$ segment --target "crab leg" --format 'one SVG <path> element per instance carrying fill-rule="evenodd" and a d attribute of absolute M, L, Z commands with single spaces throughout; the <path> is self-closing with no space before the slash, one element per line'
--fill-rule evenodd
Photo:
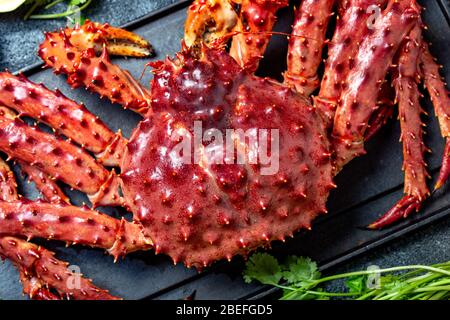
<path fill-rule="evenodd" d="M 27 200 L 10 202 L 0 202 L 0 234 L 16 235 L 25 236 L 29 238 L 36 237 L 53 239 L 93 246 L 106 249 L 116 258 L 130 252 L 149 248 L 151 241 L 142 234 L 141 227 L 137 224 L 128 222 L 123 219 L 118 220 L 90 209 L 67 205 L 63 202 L 52 204 L 40 201 L 34 202 Z M 22 161 L 29 162 L 21 155 L 31 153 L 33 149 L 38 150 L 35 154 L 38 158 L 45 160 L 45 155 L 40 153 L 47 150 L 49 155 L 54 153 L 53 144 L 46 145 L 45 138 L 50 140 L 53 136 L 29 127 L 18 120 L 3 119 L 0 123 L 0 131 L 3 136 L 0 141 L 9 141 L 4 144 L 17 145 L 21 152 L 13 152 Z M 48 168 L 63 168 L 62 172 L 68 170 L 65 175 L 69 176 L 67 172 L 77 172 L 78 178 L 85 179 L 79 181 L 95 181 L 96 175 L 83 177 L 82 170 L 71 166 L 60 166 L 50 165 L 52 158 L 49 163 L 43 166 L 43 170 L 47 170 L 47 174 L 52 172 Z M 18 123 L 18 128 L 25 129 L 29 133 L 20 138 L 24 133 L 14 133 L 12 128 L 4 129 L 2 125 L 9 121 L 13 128 Z M 62 154 L 66 147 L 73 148 L 68 142 L 55 140 L 59 142 Z M 26 147 L 20 148 L 20 143 L 24 143 L 29 144 L 29 140 L 33 140 L 34 147 L 30 148 Z M 5 135 L 11 135 L 16 138 L 5 137 Z M 83 184 L 89 189 L 92 185 Z M 13 182 L 9 180 L 9 188 Z M 70 163 L 68 158 L 64 163 Z M 38 135 L 31 135 L 37 131 Z M 87 157 L 83 160 L 89 161 Z"/>
<path fill-rule="evenodd" d="M 388 70 L 392 63 L 394 56 L 404 39 L 417 22 L 420 10 L 414 2 L 391 0 L 383 14 L 375 23 L 373 32 L 364 39 L 355 60 L 355 66 L 349 73 L 347 80 L 350 85 L 342 92 L 342 101 L 337 110 L 333 130 L 337 158 L 336 165 L 338 171 L 353 158 L 364 153 L 364 135 L 372 115 L 378 108 L 376 101 Z"/>
<path fill-rule="evenodd" d="M 42 194 L 45 200 L 51 203 L 61 203 L 70 204 L 70 200 L 64 193 L 54 180 L 36 167 L 31 166 L 23 162 L 20 162 L 20 166 L 23 173 L 27 175 L 29 180 L 33 181 L 35 183 L 36 187 Z M 13 173 L 7 164 L 2 160 L 0 160 L 0 175 L 1 179 L 0 188 L 2 188 L 0 201 L 13 201 L 21 199 L 17 192 L 17 185 Z"/>
<path fill-rule="evenodd" d="M 21 281 L 23 285 L 23 291 L 33 299 L 34 298 L 41 300 L 58 300 L 59 298 L 44 287 L 44 283 L 39 279 L 31 275 L 24 267 L 17 263 L 16 265 L 19 271 Z M 7 163 L 0 159 L 0 201 L 16 201 L 21 198 L 17 192 L 17 184 L 13 173 Z M 3 247 L 0 244 L 0 256 L 5 258 L 13 252 L 7 254 Z M 23 240 L 16 238 L 9 237 L 11 241 L 22 242 Z M 6 237 L 0 235 L 0 243 L 2 243 Z"/>
<path fill-rule="evenodd" d="M 300 9 L 296 10 L 293 28 L 292 35 L 289 39 L 289 43 L 287 63 L 287 71 L 284 76 L 286 83 L 295 87 L 298 92 L 309 96 L 318 86 L 320 81 L 317 75 L 317 70 L 322 60 L 322 50 L 325 43 L 325 38 L 329 19 L 332 15 L 332 9 L 336 0 L 304 0 L 301 4 Z"/>
<path fill-rule="evenodd" d="M 61 181 L 76 189 L 86 193 L 94 205 L 123 205 L 123 201 L 118 192 L 119 181 L 113 170 L 112 173 L 108 171 L 86 152 L 67 141 L 58 138 L 50 134 L 43 132 L 35 127 L 31 127 L 19 119 L 11 119 L 4 115 L 0 115 L 0 150 L 6 153 L 12 158 L 27 163 L 32 166 L 36 166 L 43 171 L 53 179 Z"/>
<path fill-rule="evenodd" d="M 444 152 L 443 161 L 438 180 L 434 189 L 438 189 L 444 185 L 450 175 L 450 101 L 446 84 L 441 78 L 439 72 L 440 67 L 432 56 L 426 43 L 422 41 L 423 45 L 420 57 L 421 63 L 421 67 L 424 78 L 424 83 L 431 98 L 434 108 L 434 109 L 439 121 L 441 133 L 446 140 L 446 144 Z"/>
<path fill-rule="evenodd" d="M 115 300 L 119 298 L 110 295 L 107 290 L 100 289 L 92 284 L 91 280 L 87 279 L 68 270 L 69 263 L 54 259 L 54 253 L 41 247 L 20 239 L 12 237 L 5 236 L 0 238 L 0 255 L 10 260 L 21 269 L 21 279 L 24 284 L 24 292 L 32 298 L 48 300 L 54 300 L 59 298 L 46 288 L 47 285 L 58 292 L 60 296 L 64 296 L 68 299 L 87 300 Z M 77 278 L 79 286 L 70 286 Z"/>
<path fill-rule="evenodd" d="M 88 89 L 98 93 L 101 97 L 106 96 L 114 103 L 119 103 L 125 108 L 129 108 L 136 112 L 144 114 L 148 111 L 150 104 L 150 93 L 134 79 L 129 72 L 120 68 L 116 65 L 112 63 L 109 57 L 108 50 L 114 53 L 122 52 L 119 50 L 111 50 L 111 43 L 108 39 L 116 33 L 108 34 L 110 27 L 90 22 L 84 26 L 81 34 L 85 38 L 81 37 L 78 29 L 65 29 L 58 33 L 47 33 L 44 42 L 40 45 L 39 54 L 46 65 L 53 68 L 56 73 L 64 73 L 68 75 L 68 83 L 74 88 L 84 86 Z M 101 54 L 98 56 L 97 42 L 102 45 Z M 130 51 L 135 47 L 130 44 Z M 132 44 L 139 45 L 139 41 L 134 43 Z M 80 42 L 80 38 L 85 40 Z M 90 46 L 85 44 L 90 42 Z M 140 41 L 146 41 L 142 39 Z"/>
<path fill-rule="evenodd" d="M 51 205 L 47 203 L 16 202 L 18 203 L 0 203 L 0 220 L 5 220 L 0 225 L 0 233 L 51 238 L 96 246 L 107 249 L 116 257 L 137 250 L 149 247 L 150 240 L 143 236 L 138 224 L 129 223 L 124 220 L 120 221 L 94 211 L 66 205 L 62 203 Z M 124 204 L 118 194 L 119 184 L 117 177 L 114 172 L 110 174 L 87 153 L 68 142 L 57 138 L 34 127 L 30 127 L 18 119 L 11 119 L 5 113 L 0 118 L 0 149 L 16 159 L 37 167 L 53 178 L 64 182 L 73 187 L 88 194 L 93 204 Z M 73 223 L 85 225 L 80 232 L 78 227 L 73 228 Z M 105 239 L 101 239 L 98 228 L 103 229 Z M 45 217 L 47 226 L 44 222 Z"/>
<path fill-rule="evenodd" d="M 6 153 L 12 158 L 28 163 L 33 166 L 37 166 L 42 169 L 53 178 L 60 180 L 72 187 L 92 195 L 96 193 L 107 179 L 109 172 L 96 162 L 90 155 L 68 142 L 41 131 L 35 127 L 30 127 L 19 119 L 10 119 L 0 115 L 0 149 Z"/>
<path fill-rule="evenodd" d="M 25 162 L 21 161 L 20 164 L 23 173 L 27 175 L 29 180 L 33 181 L 35 183 L 36 187 L 42 194 L 47 201 L 54 203 L 64 202 L 70 204 L 69 198 L 66 196 L 57 184 L 55 180 L 41 170 L 34 166 L 29 165 Z M 13 120 L 17 117 L 16 113 L 10 109 L 0 106 L 0 114 L 4 117 Z M 11 182 L 15 187 L 15 180 L 12 173 L 9 168 L 5 163 L 6 167 L 5 172 L 10 172 L 11 176 Z M 3 188 L 9 185 L 4 182 L 2 185 Z"/>
<path fill-rule="evenodd" d="M 15 76 L 7 72 L 2 72 L 0 75 L 0 103 L 16 111 L 21 115 L 28 116 L 38 120 L 57 130 L 57 132 L 64 135 L 84 148 L 92 152 L 103 164 L 113 166 L 119 166 L 119 159 L 118 155 L 122 154 L 121 149 L 126 142 L 118 133 L 118 137 L 97 117 L 90 113 L 83 104 L 78 104 L 64 96 L 60 91 L 53 92 L 48 89 L 42 84 L 38 85 L 30 81 L 24 76 Z M 119 137 L 120 141 L 116 141 Z"/>
<path fill-rule="evenodd" d="M 62 202 L 70 204 L 69 198 L 65 195 L 61 189 L 53 179 L 35 166 L 32 166 L 22 162 L 20 164 L 23 173 L 27 175 L 29 180 L 34 182 L 37 188 L 48 202 L 54 203 L 58 203 Z"/>
<path fill-rule="evenodd" d="M 355 66 L 355 58 L 364 38 L 372 33 L 377 29 L 374 28 L 369 30 L 367 22 L 372 13 L 368 12 L 368 8 L 374 5 L 381 6 L 387 2 L 387 0 L 352 0 L 345 1 L 339 5 L 339 14 L 335 31 L 332 39 L 328 47 L 328 57 L 325 65 L 325 69 L 318 96 L 314 98 L 314 103 L 323 113 L 327 122 L 332 125 L 333 118 L 343 90 L 346 88 L 348 81 L 346 81 L 348 74 Z"/>
<path fill-rule="evenodd" d="M 270 33 L 276 21 L 276 12 L 282 8 L 288 6 L 289 0 L 242 0 L 241 5 L 240 18 L 235 29 L 238 33 L 233 39 L 230 50 L 230 54 L 239 64 L 250 72 L 255 72 L 271 37 Z"/>
<path fill-rule="evenodd" d="M 420 106 L 418 84 L 420 80 L 418 69 L 421 41 L 421 28 L 417 25 L 411 32 L 400 53 L 398 64 L 398 75 L 394 81 L 395 88 L 399 107 L 399 116 L 401 127 L 401 140 L 403 143 L 403 153 L 404 157 L 403 168 L 405 175 L 404 197 L 390 210 L 383 216 L 368 227 L 372 229 L 376 229 L 384 227 L 402 218 L 404 218 L 414 211 L 418 211 L 424 199 L 430 195 L 427 185 L 426 180 L 429 176 L 426 169 L 426 164 L 424 158 L 424 153 L 427 149 L 424 144 L 423 139 L 422 121 L 420 117 L 423 112 Z"/>
<path fill-rule="evenodd" d="M 116 259 L 131 252 L 148 249 L 152 242 L 142 234 L 141 225 L 123 220 L 118 220 L 85 207 L 81 208 L 61 203 L 55 204 L 39 201 L 22 200 L 24 201 L 4 202 L 0 203 L 0 234 L 5 234 L 17 236 L 24 236 L 30 239 L 36 237 L 64 241 L 68 243 L 86 245 L 105 249 Z"/>
<path fill-rule="evenodd" d="M 61 300 L 61 297 L 55 293 L 51 292 L 50 290 L 44 282 L 36 276 L 32 275 L 29 271 L 22 267 L 17 266 L 19 273 L 19 277 L 23 287 L 23 294 L 27 295 L 30 299 L 35 300 Z M 15 238 L 11 238 L 17 241 L 17 240 L 21 241 L 21 239 Z"/>
<path fill-rule="evenodd" d="M 74 275 L 67 270 L 68 264 L 54 258 L 53 253 L 26 241 L 18 238 L 0 235 L 0 256 L 10 259 L 19 269 L 20 277 L 23 284 L 25 294 L 29 295 L 31 299 L 48 300 L 56 300 L 61 298 L 54 294 L 48 289 L 48 285 L 57 290 L 60 294 L 64 293 L 67 298 L 84 299 L 117 299 L 104 290 L 95 287 L 90 281 L 80 276 L 78 278 L 80 286 L 77 288 L 69 289 L 67 280 Z M 13 173 L 5 162 L 0 159 L 0 195 L 1 201 L 8 202 L 17 202 L 20 198 L 17 192 L 16 184 Z"/>

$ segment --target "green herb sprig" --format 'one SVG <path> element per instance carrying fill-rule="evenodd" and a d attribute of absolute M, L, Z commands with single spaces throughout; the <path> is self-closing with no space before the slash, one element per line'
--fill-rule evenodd
<path fill-rule="evenodd" d="M 91 4 L 93 0 L 38 0 L 28 0 L 24 3 L 31 5 L 24 17 L 25 20 L 30 19 L 56 19 L 65 17 L 69 17 L 86 9 Z M 38 8 L 42 8 L 42 6 L 44 10 L 47 10 L 62 2 L 67 2 L 67 6 L 65 11 L 59 13 L 41 14 L 33 14 Z"/>
<path fill-rule="evenodd" d="M 383 269 L 358 271 L 323 277 L 319 271 L 316 263 L 309 258 L 290 256 L 284 263 L 280 263 L 272 256 L 266 253 L 257 253 L 252 255 L 246 264 L 246 268 L 243 274 L 245 282 L 256 281 L 282 289 L 283 293 L 281 300 L 321 300 L 333 298 L 363 300 L 446 300 L 450 299 L 450 261 L 430 266 L 418 265 L 401 266 Z M 328 282 L 339 280 L 344 278 L 347 289 L 345 292 L 329 292 L 324 289 L 323 285 Z M 380 275 L 376 286 L 369 285 L 369 276 Z"/>

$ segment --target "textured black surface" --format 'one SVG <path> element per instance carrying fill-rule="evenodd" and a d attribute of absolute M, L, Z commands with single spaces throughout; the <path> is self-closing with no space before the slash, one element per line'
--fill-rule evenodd
<path fill-rule="evenodd" d="M 285 244 L 275 244 L 272 252 L 277 255 L 298 254 L 310 255 L 326 266 L 336 263 L 338 256 L 342 259 L 376 245 L 396 232 L 406 232 L 426 217 L 432 218 L 449 214 L 450 199 L 445 191 L 437 193 L 420 214 L 384 232 L 369 232 L 360 228 L 390 207 L 401 195 L 403 177 L 401 171 L 401 148 L 398 142 L 399 129 L 397 123 L 392 122 L 370 143 L 368 155 L 352 162 L 338 178 L 339 189 L 333 194 L 329 202 L 330 214 L 316 222 L 313 233 L 301 233 Z M 126 298 L 181 298 L 197 290 L 197 297 L 208 299 L 245 297 L 258 291 L 260 287 L 256 285 L 244 285 L 240 276 L 242 261 L 238 259 L 232 263 L 220 263 L 207 272 L 200 274 L 180 266 L 173 267 L 167 258 L 160 256 L 156 257 L 150 252 L 130 256 L 124 261 L 114 265 L 111 258 L 104 255 L 101 251 L 82 248 L 64 248 L 60 243 L 41 242 L 56 251 L 58 256 L 80 266 L 83 273 L 94 279 L 96 284 Z M 410 236 L 403 236 L 394 243 L 341 267 L 345 269 L 363 268 L 370 264 L 385 266 L 412 263 L 431 263 L 450 259 L 449 241 L 450 220 L 447 218 Z M 98 97 L 82 90 L 70 91 L 63 77 L 56 77 L 48 70 L 33 75 L 32 80 L 45 82 L 51 87 L 58 87 L 70 97 L 83 102 L 115 130 L 121 127 L 128 135 L 138 120 L 138 116 L 103 101 L 99 103 Z M 176 52 L 182 37 L 185 9 L 136 29 L 138 33 L 151 40 L 158 52 L 158 58 Z M 434 50 L 441 62 L 446 65 L 445 76 L 450 79 L 450 69 L 449 27 L 436 1 L 428 1 L 425 17 L 430 29 L 427 37 L 435 43 Z M 134 1 L 101 1 L 93 10 L 98 10 L 99 20 L 121 24 L 146 12 L 136 12 L 129 3 L 145 6 L 150 5 Z M 282 70 L 285 59 L 285 38 L 275 37 L 259 73 L 275 76 Z M 9 263 L 0 264 L 0 298 L 22 299 L 16 272 Z M 435 171 L 439 167 L 442 150 L 442 140 L 439 135 L 436 121 L 430 117 L 427 140 L 427 144 L 436 152 L 428 158 L 431 169 Z M 131 59 L 117 61 L 124 67 L 130 70 L 136 76 L 140 75 L 145 61 Z M 287 31 L 290 23 L 289 9 L 282 13 L 278 29 Z M 14 71 L 24 66 L 14 62 L 16 55 L 6 59 Z M 37 195 L 29 185 L 21 185 L 22 191 L 30 197 Z M 54 21 L 40 25 L 40 29 L 50 30 L 55 28 Z M 79 202 L 84 199 L 80 194 L 71 193 L 72 198 Z M 33 46 L 27 52 L 33 57 L 37 48 Z M 146 76 L 143 80 L 147 84 L 150 78 Z M 427 102 L 426 108 L 432 114 L 430 106 Z"/>

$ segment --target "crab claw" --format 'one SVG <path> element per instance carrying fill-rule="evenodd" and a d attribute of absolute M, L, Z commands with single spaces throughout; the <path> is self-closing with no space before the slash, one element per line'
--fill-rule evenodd
<path fill-rule="evenodd" d="M 435 190 L 437 190 L 441 188 L 445 183 L 449 177 L 450 175 L 450 138 L 446 138 L 446 145 L 444 151 L 443 161 L 438 180 L 435 186 Z"/>
<path fill-rule="evenodd" d="M 136 34 L 120 28 L 113 27 L 108 24 L 103 24 L 87 21 L 84 25 L 71 30 L 67 32 L 73 45 L 81 49 L 94 48 L 99 55 L 102 52 L 103 44 L 106 44 L 107 51 L 111 55 L 139 57 L 147 57 L 153 55 L 154 51 L 150 43 L 146 40 Z"/>
<path fill-rule="evenodd" d="M 405 195 L 396 205 L 387 212 L 380 218 L 368 226 L 369 229 L 381 229 L 392 224 L 397 221 L 403 218 L 407 218 L 415 209 L 416 212 L 419 211 L 422 201 L 417 198 L 417 197 L 409 195 Z"/>
<path fill-rule="evenodd" d="M 47 66 L 53 68 L 55 73 L 63 73 L 67 75 L 69 84 L 75 88 L 82 86 L 89 90 L 97 93 L 102 97 L 107 97 L 111 102 L 120 104 L 125 108 L 129 108 L 138 113 L 145 114 L 150 106 L 150 92 L 136 80 L 132 76 L 128 71 L 122 69 L 111 61 L 110 54 L 121 55 L 127 55 L 137 57 L 144 57 L 151 54 L 151 45 L 145 40 L 130 32 L 103 24 L 88 22 L 81 27 L 67 28 L 59 32 L 46 33 L 45 41 L 40 45 L 38 54 Z"/>

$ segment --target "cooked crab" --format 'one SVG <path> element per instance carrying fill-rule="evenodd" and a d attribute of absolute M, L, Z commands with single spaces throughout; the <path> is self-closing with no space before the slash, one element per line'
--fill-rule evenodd
<path fill-rule="evenodd" d="M 25 238 L 47 238 L 104 248 L 116 257 L 138 250 L 153 248 L 155 252 L 167 254 L 177 263 L 203 268 L 215 261 L 247 253 L 274 240 L 283 240 L 301 228 L 310 228 L 313 219 L 325 211 L 329 191 L 337 186 L 332 181 L 344 165 L 364 152 L 364 142 L 380 129 L 392 111 L 387 78 L 393 84 L 399 109 L 404 150 L 405 196 L 392 210 L 369 227 L 381 228 L 417 210 L 429 193 L 426 183 L 427 174 L 423 154 L 426 149 L 422 140 L 418 84 L 422 80 L 429 90 L 447 147 L 437 188 L 447 180 L 449 172 L 449 103 L 447 90 L 438 73 L 438 67 L 421 36 L 420 8 L 414 0 L 303 1 L 297 12 L 289 44 L 288 65 L 284 83 L 253 75 L 269 40 L 277 9 L 288 5 L 288 1 L 242 0 L 238 6 L 228 1 L 203 0 L 194 2 L 189 10 L 186 28 L 186 42 L 175 58 L 152 63 L 154 76 L 150 91 L 110 61 L 109 53 L 148 53 L 149 46 L 143 39 L 112 27 L 89 22 L 81 28 L 64 30 L 58 33 L 48 33 L 39 51 L 41 58 L 58 73 L 66 73 L 73 88 L 83 86 L 143 115 L 143 119 L 128 140 L 108 129 L 102 121 L 85 108 L 57 92 L 8 73 L 0 73 L 0 103 L 8 108 L 0 116 L 0 150 L 24 166 L 47 201 L 36 202 L 11 197 L 0 203 L 0 234 L 8 237 L 0 246 L 0 253 L 10 259 L 19 253 L 20 259 L 14 259 L 20 270 L 27 270 L 26 293 L 38 292 L 37 297 L 45 298 L 57 291 L 56 297 L 93 298 L 109 298 L 107 293 L 101 296 L 88 295 L 100 289 L 63 289 L 58 282 L 65 269 L 58 269 L 54 279 L 42 275 L 45 254 L 35 255 L 31 265 L 24 262 L 32 253 L 20 251 Z M 262 160 L 256 163 L 216 162 L 208 151 L 209 142 L 202 141 L 199 153 L 200 161 L 181 161 L 185 155 L 175 152 L 180 142 L 194 139 L 194 126 L 199 120 L 205 129 L 215 129 L 223 133 L 228 130 L 274 129 L 279 134 L 279 171 L 270 175 L 261 174 Z M 59 181 L 87 194 L 93 205 L 125 206 L 133 213 L 133 222 L 119 221 L 91 209 L 71 206 L 54 181 Z M 336 5 L 339 16 L 321 82 L 318 73 L 328 22 Z M 35 118 L 69 139 L 63 139 L 23 123 L 13 112 Z M 369 5 L 379 5 L 380 15 L 371 27 L 366 23 L 370 15 L 366 10 Z M 231 144 L 245 150 L 252 147 L 245 137 L 234 135 Z M 27 289 L 35 280 L 52 288 L 50 293 Z M 113 39 L 123 33 L 125 50 L 116 47 Z M 319 94 L 311 100 L 309 95 L 319 87 Z M 230 53 L 225 50 L 227 41 L 232 38 Z M 119 175 L 104 166 L 119 168 Z M 272 141 L 276 138 L 271 134 L 265 137 Z M 237 150 L 231 158 L 240 156 Z"/>

